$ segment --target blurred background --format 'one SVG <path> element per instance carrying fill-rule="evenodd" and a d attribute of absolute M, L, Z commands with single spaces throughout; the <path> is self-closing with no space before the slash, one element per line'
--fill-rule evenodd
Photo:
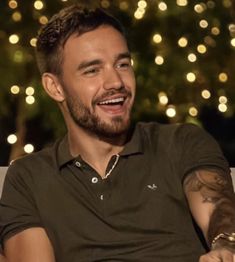
<path fill-rule="evenodd" d="M 235 166 L 235 4 L 233 0 L 204 0 L 200 1 L 188 0 L 108 0 L 92 1 L 52 0 L 18 0 L 0 0 L 0 155 L 0 165 L 8 165 L 11 160 L 32 152 L 37 151 L 51 143 L 66 132 L 61 115 L 55 103 L 46 96 L 41 86 L 40 78 L 35 61 L 34 54 L 37 33 L 40 27 L 47 22 L 50 17 L 61 8 L 74 3 L 87 3 L 100 6 L 109 11 L 120 19 L 126 28 L 131 51 L 133 55 L 133 64 L 137 79 L 137 96 L 133 114 L 134 121 L 157 121 L 162 123 L 189 122 L 199 125 L 208 131 L 219 143 L 231 166 Z"/>

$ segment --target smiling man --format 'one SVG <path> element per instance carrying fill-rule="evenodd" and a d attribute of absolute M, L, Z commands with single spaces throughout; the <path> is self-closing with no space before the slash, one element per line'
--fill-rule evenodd
<path fill-rule="evenodd" d="M 3 251 L 8 262 L 43 262 L 116 261 L 169 262 L 219 261 L 234 262 L 235 238 L 235 200 L 228 165 L 215 141 L 204 131 L 192 125 L 163 125 L 156 123 L 139 123 L 131 129 L 131 112 L 135 95 L 135 78 L 132 67 L 130 54 L 123 29 L 119 22 L 101 9 L 89 9 L 74 5 L 58 12 L 39 33 L 37 44 L 37 57 L 44 89 L 51 98 L 56 101 L 62 112 L 67 128 L 67 134 L 51 147 L 17 160 L 9 167 L 3 191 L 0 208 L 0 234 Z M 204 240 L 202 238 L 198 231 L 203 232 Z"/>

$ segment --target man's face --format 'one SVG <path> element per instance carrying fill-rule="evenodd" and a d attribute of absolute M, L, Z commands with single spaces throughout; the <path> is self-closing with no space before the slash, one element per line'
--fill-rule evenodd
<path fill-rule="evenodd" d="M 104 137 L 113 137 L 118 136 L 127 131 L 130 121 L 130 112 L 132 107 L 135 94 L 135 79 L 131 63 L 129 51 L 124 37 L 116 30 L 110 26 L 101 26 L 94 30 L 83 34 L 80 36 L 72 35 L 67 41 L 64 47 L 62 71 L 62 83 L 66 98 L 65 98 L 68 110 L 68 113 L 76 124 L 86 130 L 95 133 L 99 136 Z"/>

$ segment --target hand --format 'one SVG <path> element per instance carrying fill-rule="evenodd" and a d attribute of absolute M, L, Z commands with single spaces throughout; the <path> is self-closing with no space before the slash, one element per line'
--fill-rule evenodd
<path fill-rule="evenodd" d="M 199 262 L 235 262 L 235 254 L 232 252 L 226 249 L 220 248 L 222 249 L 213 250 L 206 254 L 201 256 L 199 260 Z"/>

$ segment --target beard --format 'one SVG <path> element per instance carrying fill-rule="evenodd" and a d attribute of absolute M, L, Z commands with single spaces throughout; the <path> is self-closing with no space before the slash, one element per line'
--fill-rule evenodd
<path fill-rule="evenodd" d="M 129 115 L 126 120 L 121 116 L 116 116 L 112 117 L 110 121 L 106 122 L 99 117 L 94 111 L 95 106 L 100 98 L 92 102 L 92 107 L 91 109 L 88 107 L 77 97 L 67 94 L 67 106 L 71 117 L 76 124 L 80 127 L 89 132 L 94 134 L 103 139 L 116 138 L 126 134 L 130 126 L 130 110 L 128 111 Z M 120 89 L 122 90 L 116 91 L 109 91 L 105 94 L 102 95 L 102 98 L 111 95 L 118 93 L 125 93 L 129 98 L 132 95 L 124 88 Z"/>

